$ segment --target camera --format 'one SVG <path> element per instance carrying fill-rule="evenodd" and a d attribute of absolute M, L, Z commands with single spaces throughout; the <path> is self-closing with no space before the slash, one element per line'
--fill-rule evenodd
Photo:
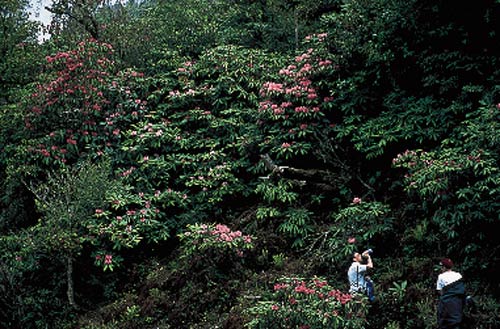
<path fill-rule="evenodd" d="M 363 260 L 364 258 L 366 262 L 367 257 L 368 258 L 366 254 L 367 254 L 371 257 L 373 253 L 373 250 L 372 249 L 369 249 L 365 250 L 362 254 Z"/>

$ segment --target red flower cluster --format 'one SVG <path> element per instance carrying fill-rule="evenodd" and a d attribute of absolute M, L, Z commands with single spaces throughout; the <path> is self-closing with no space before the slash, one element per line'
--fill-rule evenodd
<path fill-rule="evenodd" d="M 295 287 L 294 291 L 298 293 L 303 293 L 307 295 L 311 294 L 315 294 L 316 292 L 314 289 L 310 288 L 307 287 L 305 282 L 303 281 L 302 281 Z"/>
<path fill-rule="evenodd" d="M 312 295 L 316 296 L 320 299 L 324 299 L 326 302 L 332 299 L 339 302 L 343 305 L 350 301 L 353 297 L 348 293 L 344 293 L 337 289 L 333 289 L 329 286 L 327 281 L 315 279 L 311 282 L 307 283 L 302 280 L 295 280 L 293 284 L 285 283 L 276 283 L 274 286 L 274 291 L 276 292 L 282 290 L 290 290 L 297 294 Z M 295 298 L 291 297 L 289 300 L 291 304 L 297 303 Z"/>
<path fill-rule="evenodd" d="M 342 304 L 346 304 L 348 302 L 352 299 L 352 296 L 350 294 L 341 292 L 342 291 L 336 290 L 332 290 L 328 293 L 328 297 L 332 297 L 334 298 Z"/>

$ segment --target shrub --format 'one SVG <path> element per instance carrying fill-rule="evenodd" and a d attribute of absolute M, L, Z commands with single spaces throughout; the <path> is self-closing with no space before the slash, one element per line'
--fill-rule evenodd
<path fill-rule="evenodd" d="M 183 253 L 183 257 L 191 256 L 196 253 L 202 253 L 210 250 L 223 252 L 225 250 L 233 250 L 239 256 L 243 256 L 243 250 L 253 248 L 252 237 L 248 235 L 243 235 L 241 231 L 233 231 L 228 226 L 221 224 L 195 224 L 187 226 L 187 231 L 178 235 L 182 243 Z"/>
<path fill-rule="evenodd" d="M 258 302 L 246 311 L 247 315 L 253 316 L 253 319 L 244 325 L 249 328 L 299 328 L 303 329 L 326 328 L 363 328 L 366 322 L 367 304 L 365 297 L 354 297 L 330 286 L 327 281 L 321 278 L 306 279 L 289 277 L 284 277 L 274 285 L 274 290 L 267 300 Z"/>

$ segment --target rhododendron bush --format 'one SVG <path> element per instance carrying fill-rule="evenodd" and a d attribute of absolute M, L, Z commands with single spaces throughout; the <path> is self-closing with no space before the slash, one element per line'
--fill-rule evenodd
<path fill-rule="evenodd" d="M 161 210 L 155 206 L 157 198 L 154 193 L 134 192 L 133 187 L 122 184 L 119 188 L 112 189 L 107 192 L 104 199 L 104 207 L 95 209 L 92 217 L 87 221 L 86 226 L 88 233 L 88 241 L 95 247 L 95 264 L 106 270 L 111 270 L 115 267 L 120 265 L 123 258 L 120 253 L 124 249 L 136 248 L 140 242 L 155 243 L 165 240 L 170 236 L 170 228 L 166 222 L 162 220 Z"/>
<path fill-rule="evenodd" d="M 328 128 L 333 114 L 332 95 L 328 85 L 324 81 L 325 77 L 332 75 L 336 68 L 328 52 L 327 33 L 308 36 L 305 40 L 304 47 L 309 47 L 306 51 L 295 57 L 293 62 L 280 70 L 274 81 L 268 81 L 264 83 L 260 91 L 261 99 L 259 109 L 260 126 L 268 137 L 261 145 L 263 153 L 269 152 L 279 158 L 290 159 L 298 155 L 311 155 L 314 149 L 314 145 L 317 140 L 317 133 Z"/>
<path fill-rule="evenodd" d="M 149 79 L 146 87 L 153 91 L 147 96 L 148 108 L 152 109 L 147 117 L 143 117 L 126 131 L 122 149 L 135 163 L 131 162 L 121 173 L 129 182 L 158 191 L 158 201 L 162 209 L 168 209 L 169 221 L 175 229 L 183 229 L 185 225 L 205 220 L 212 214 L 219 215 L 227 204 L 227 199 L 235 199 L 252 193 L 252 188 L 248 181 L 254 179 L 249 173 L 254 165 L 250 159 L 256 155 L 250 152 L 261 139 L 254 117 L 260 84 L 278 61 L 259 51 L 251 51 L 237 47 L 227 46 L 209 50 L 196 60 L 185 59 L 171 72 Z"/>
<path fill-rule="evenodd" d="M 477 250 L 478 242 L 484 239 L 485 232 L 493 232 L 488 227 L 493 224 L 492 219 L 499 217 L 496 210 L 498 203 L 498 184 L 500 180 L 500 173 L 498 169 L 499 119 L 500 104 L 492 105 L 485 104 L 468 113 L 466 119 L 456 129 L 454 143 L 450 140 L 443 140 L 440 150 L 425 150 L 421 149 L 407 150 L 396 155 L 392 162 L 394 167 L 404 168 L 405 172 L 403 179 L 404 186 L 410 195 L 414 195 L 428 203 L 426 209 L 437 209 L 432 212 L 431 221 L 437 230 L 444 232 L 449 240 L 465 235 L 469 236 L 469 240 L 458 248 L 463 249 L 465 244 L 467 250 Z M 415 236 L 416 240 L 422 240 L 430 227 L 427 223 L 416 229 Z"/>
<path fill-rule="evenodd" d="M 268 328 L 307 328 L 311 329 L 332 328 L 364 328 L 366 322 L 367 308 L 362 296 L 354 297 L 349 294 L 334 288 L 324 278 L 315 278 L 309 279 L 285 277 L 274 284 L 274 289 L 269 297 L 246 310 L 247 314 L 253 319 L 246 323 L 246 327 L 263 329 Z"/>
<path fill-rule="evenodd" d="M 257 218 L 268 220 L 273 219 L 273 223 L 279 223 L 277 229 L 290 240 L 294 248 L 304 247 L 305 239 L 310 232 L 316 216 L 313 209 L 305 205 L 311 203 L 322 206 L 322 189 L 317 189 L 315 185 L 318 181 L 310 179 L 314 172 L 303 171 L 304 175 L 293 180 L 281 177 L 280 173 L 290 166 L 299 171 L 312 164 L 321 168 L 330 166 L 320 152 L 323 144 L 331 141 L 336 115 L 333 103 L 333 95 L 327 80 L 335 75 L 337 68 L 328 50 L 328 33 L 320 33 L 307 36 L 302 45 L 306 50 L 291 58 L 274 74 L 273 78 L 263 83 L 259 92 L 258 120 L 259 132 L 264 137 L 259 144 L 259 150 L 262 158 L 268 158 L 260 163 L 260 168 L 269 176 L 260 181 L 255 190 L 263 201 L 257 211 Z M 328 169 L 323 172 L 324 179 L 330 183 Z M 269 168 L 269 162 L 274 162 L 275 168 Z M 267 179 L 273 175 L 273 179 Z"/>
<path fill-rule="evenodd" d="M 250 235 L 245 235 L 239 230 L 233 231 L 228 226 L 221 224 L 196 224 L 188 225 L 185 232 L 178 235 L 183 246 L 183 252 L 185 256 L 189 256 L 200 253 L 203 254 L 211 250 L 217 252 L 232 251 L 238 256 L 242 257 L 245 250 L 253 248 L 253 239 Z"/>
<path fill-rule="evenodd" d="M 80 42 L 74 50 L 61 51 L 52 56 L 47 56 L 46 72 L 43 81 L 36 86 L 36 90 L 28 100 L 27 111 L 25 117 L 25 125 L 31 137 L 25 151 L 28 157 L 41 166 L 61 166 L 68 162 L 73 163 L 83 156 L 97 157 L 105 153 L 113 153 L 122 139 L 123 130 L 145 113 L 146 102 L 138 93 L 137 85 L 143 74 L 129 70 L 118 72 L 114 64 L 114 53 L 111 45 L 90 39 Z"/>
<path fill-rule="evenodd" d="M 80 241 L 92 245 L 96 265 L 110 271 L 121 264 L 123 249 L 135 248 L 141 242 L 156 243 L 166 239 L 171 233 L 194 221 L 188 214 L 221 211 L 215 205 L 242 189 L 240 172 L 246 163 L 245 158 L 238 160 L 238 155 L 246 156 L 245 145 L 251 142 L 248 126 L 244 124 L 249 112 L 239 119 L 236 111 L 226 109 L 226 104 L 216 104 L 223 99 L 221 92 L 228 92 L 221 85 L 229 72 L 217 64 L 216 57 L 239 56 L 243 49 L 223 49 L 200 58 L 201 66 L 187 60 L 171 75 L 145 79 L 142 74 L 131 70 L 117 71 L 113 62 L 114 52 L 110 45 L 93 40 L 87 40 L 78 44 L 76 49 L 47 56 L 46 80 L 37 85 L 37 91 L 31 95 L 25 121 L 27 130 L 31 136 L 26 147 L 19 148 L 17 159 L 19 166 L 16 170 L 34 181 L 44 178 L 35 176 L 44 169 L 80 165 L 85 158 L 94 161 L 107 157 L 111 162 L 111 169 L 116 176 L 111 178 L 121 187 L 105 190 L 102 206 L 91 210 L 93 215 L 75 224 L 86 238 Z M 260 67 L 246 65 L 249 75 L 239 80 L 240 85 L 247 84 L 253 75 L 260 74 Z M 233 84 L 226 100 L 238 99 L 231 94 L 251 91 Z M 264 61 L 264 55 L 255 52 L 240 61 Z M 255 96 L 241 102 L 238 106 L 250 108 L 255 102 Z M 250 246 L 250 237 L 245 237 L 245 243 L 238 248 L 238 254 Z M 239 242 L 242 237 L 231 236 L 233 244 Z M 221 80 L 214 83 L 214 74 Z M 227 139 L 223 144 L 218 140 Z M 258 85 L 253 85 L 256 93 Z"/>
<path fill-rule="evenodd" d="M 132 70 L 116 71 L 114 64 L 114 53 L 111 45 L 90 39 L 80 42 L 74 50 L 59 52 L 52 56 L 47 56 L 47 73 L 44 81 L 37 85 L 37 91 L 32 94 L 25 118 L 26 128 L 31 136 L 27 148 L 20 148 L 19 157 L 25 156 L 24 162 L 38 166 L 39 170 L 44 167 L 55 168 L 79 163 L 86 159 L 95 161 L 106 157 L 111 160 L 112 169 L 116 170 L 119 178 L 124 178 L 126 169 L 120 169 L 134 160 L 120 149 L 123 131 L 128 129 L 130 125 L 142 118 L 146 112 L 147 101 L 142 99 L 143 94 L 139 85 L 143 75 Z M 112 192 L 109 209 L 115 218 L 124 218 L 120 223 L 130 224 L 128 217 L 136 213 L 139 225 L 146 221 L 140 220 L 148 217 L 150 212 L 154 213 L 155 207 L 151 206 L 152 200 L 158 197 L 158 192 L 154 190 L 144 190 L 131 184 L 120 191 Z M 95 214 L 102 219 L 112 214 L 107 211 Z M 28 171 L 23 173 L 34 179 L 35 172 Z M 19 170 L 25 167 L 22 163 Z"/>
<path fill-rule="evenodd" d="M 484 322 L 463 327 L 488 328 L 498 324 L 498 260 L 499 150 L 499 100 L 498 29 L 498 1 L 454 3 L 453 15 L 445 2 L 399 1 L 273 1 L 271 5 L 253 1 L 227 1 L 195 0 L 189 8 L 163 1 L 107 1 L 97 8 L 80 1 L 65 0 L 53 2 L 68 5 L 67 17 L 55 17 L 50 40 L 39 45 L 7 42 L 14 52 L 38 50 L 23 58 L 32 58 L 37 73 L 7 82 L 14 71 L 4 69 L 1 83 L 8 96 L 0 97 L 0 228 L 0 304 L 7 306 L 0 314 L 0 327 L 159 328 L 359 328 L 436 327 L 433 282 L 436 258 L 451 257 L 479 298 L 473 316 Z M 375 305 L 347 294 L 346 274 L 352 252 L 374 248 L 372 276 L 378 291 Z M 100 38 L 74 41 L 84 29 L 92 28 Z M 195 18 L 204 27 L 185 23 L 181 17 Z M 26 60 L 8 56 L 17 69 Z M 192 41 L 169 42 L 190 34 Z M 155 19 L 168 12 L 175 20 Z M 23 5 L 27 1 L 7 0 L 7 4 Z"/>

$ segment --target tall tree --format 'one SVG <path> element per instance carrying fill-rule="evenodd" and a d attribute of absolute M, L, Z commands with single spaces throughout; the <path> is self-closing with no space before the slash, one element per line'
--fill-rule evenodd
<path fill-rule="evenodd" d="M 9 101 L 9 97 L 13 95 L 12 90 L 31 81 L 38 70 L 37 65 L 38 61 L 35 56 L 35 51 L 37 48 L 37 35 L 39 24 L 29 20 L 29 1 L 25 0 L 1 0 L 0 5 L 0 104 Z"/>
<path fill-rule="evenodd" d="M 59 30 L 69 30 L 79 37 L 83 34 L 87 34 L 95 39 L 99 39 L 101 30 L 98 20 L 96 16 L 99 9 L 101 7 L 109 4 L 109 0 L 56 0 L 51 5 L 46 7 L 47 10 L 54 14 L 53 24 L 54 32 Z"/>
<path fill-rule="evenodd" d="M 50 175 L 45 183 L 31 187 L 37 201 L 38 209 L 43 215 L 39 224 L 32 229 L 41 246 L 51 254 L 63 259 L 66 267 L 67 293 L 68 303 L 73 307 L 77 307 L 74 296 L 73 271 L 73 264 L 76 257 L 80 254 L 85 240 L 86 226 L 96 209 L 101 208 L 105 203 L 105 195 L 112 187 L 114 183 L 110 176 L 110 165 L 96 165 L 89 163 L 84 163 L 80 166 L 72 169 L 64 168 L 59 172 Z"/>

